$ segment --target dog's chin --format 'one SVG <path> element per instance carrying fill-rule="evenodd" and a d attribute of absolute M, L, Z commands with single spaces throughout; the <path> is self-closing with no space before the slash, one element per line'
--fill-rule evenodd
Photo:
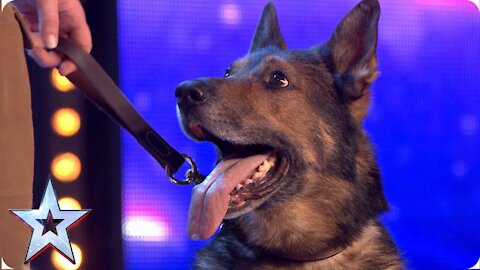
<path fill-rule="evenodd" d="M 194 121 L 190 121 L 186 127 L 188 127 L 187 134 L 197 141 L 209 141 L 215 144 L 219 150 L 217 164 L 226 161 L 247 159 L 255 155 L 264 157 L 263 161 L 256 167 L 247 169 L 248 171 L 241 173 L 248 176 L 242 178 L 232 191 L 229 192 L 230 199 L 225 219 L 233 219 L 254 210 L 265 202 L 284 186 L 284 177 L 287 173 L 289 168 L 288 160 L 285 154 L 271 146 L 264 144 L 239 144 L 233 143 L 226 138 L 221 138 Z"/>

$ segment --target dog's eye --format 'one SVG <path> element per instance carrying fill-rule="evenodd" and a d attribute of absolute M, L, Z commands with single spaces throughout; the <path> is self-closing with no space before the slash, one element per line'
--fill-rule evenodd
<path fill-rule="evenodd" d="M 224 77 L 226 77 L 230 76 L 231 70 L 230 68 L 227 68 L 225 72 Z"/>
<path fill-rule="evenodd" d="M 279 71 L 274 71 L 276 72 L 273 72 L 271 77 L 269 81 L 272 85 L 279 87 L 284 88 L 289 86 L 289 82 L 284 73 Z"/>

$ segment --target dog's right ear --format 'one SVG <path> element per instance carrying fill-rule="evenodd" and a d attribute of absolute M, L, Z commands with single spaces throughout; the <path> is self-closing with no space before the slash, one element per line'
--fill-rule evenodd
<path fill-rule="evenodd" d="M 262 16 L 258 25 L 248 53 L 252 53 L 261 49 L 265 48 L 269 46 L 275 46 L 281 49 L 287 49 L 287 46 L 281 33 L 277 17 L 276 10 L 272 2 L 269 2 L 265 7 L 263 11 Z"/>
<path fill-rule="evenodd" d="M 336 85 L 342 91 L 343 95 L 349 102 L 349 107 L 357 121 L 361 122 L 367 114 L 368 108 L 370 101 L 370 86 L 379 75 L 377 68 L 378 63 L 376 53 L 378 27 L 378 23 L 380 12 L 380 6 L 378 0 L 363 0 L 344 17 L 327 43 L 329 54 L 330 69 L 334 72 Z"/>

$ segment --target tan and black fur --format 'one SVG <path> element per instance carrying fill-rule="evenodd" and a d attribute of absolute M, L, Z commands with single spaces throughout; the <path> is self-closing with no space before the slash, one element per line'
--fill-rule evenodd
<path fill-rule="evenodd" d="M 327 42 L 306 50 L 289 50 L 280 32 L 273 3 L 266 5 L 248 54 L 233 63 L 224 78 L 203 78 L 182 83 L 176 92 L 181 119 L 195 119 L 216 138 L 212 140 L 218 147 L 219 159 L 237 145 L 264 145 L 279 151 L 288 160 L 289 170 L 282 180 L 280 190 L 257 209 L 233 219 L 225 220 L 222 229 L 206 247 L 197 253 L 194 269 L 403 269 L 402 260 L 389 234 L 376 218 L 387 209 L 388 205 L 383 193 L 380 175 L 373 149 L 362 126 L 370 105 L 370 86 L 378 76 L 376 51 L 378 22 L 380 7 L 377 0 L 364 0 L 345 16 Z M 283 88 L 271 83 L 274 72 L 281 72 L 288 80 L 288 86 Z"/>

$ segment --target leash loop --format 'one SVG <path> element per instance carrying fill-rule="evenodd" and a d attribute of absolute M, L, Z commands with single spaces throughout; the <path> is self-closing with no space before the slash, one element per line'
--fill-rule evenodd
<path fill-rule="evenodd" d="M 185 179 L 183 180 L 177 179 L 174 175 L 174 173 L 172 169 L 167 165 L 165 169 L 166 169 L 166 173 L 172 183 L 182 186 L 184 186 L 192 184 L 197 185 L 204 181 L 206 177 L 203 175 L 199 173 L 198 168 L 195 162 L 192 158 L 185 154 L 181 154 L 185 160 L 190 166 L 191 168 L 186 171 L 185 175 Z"/>

